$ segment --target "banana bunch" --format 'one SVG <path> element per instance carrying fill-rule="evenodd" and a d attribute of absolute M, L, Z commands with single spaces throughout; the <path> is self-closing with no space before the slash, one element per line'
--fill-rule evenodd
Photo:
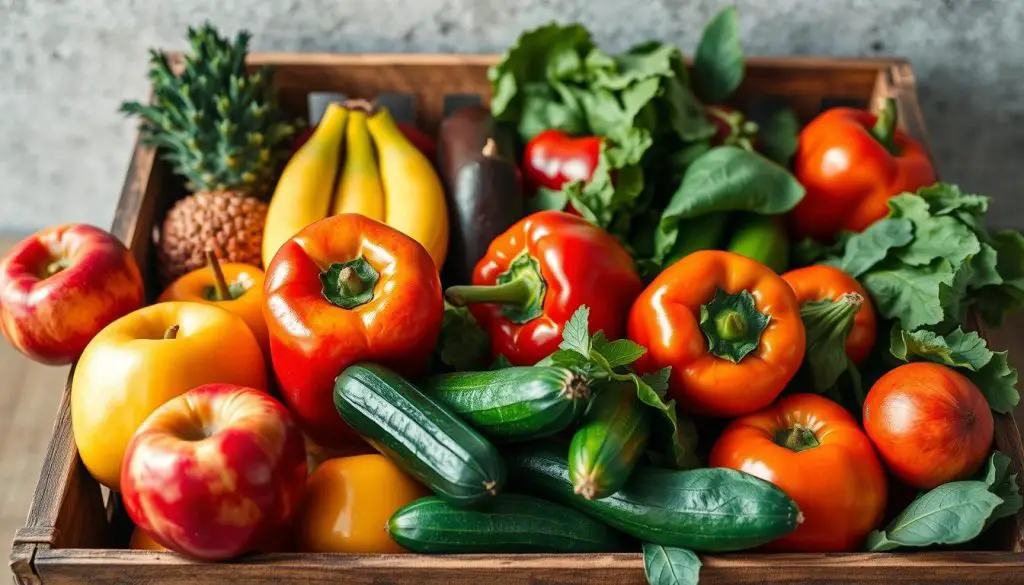
<path fill-rule="evenodd" d="M 289 160 L 280 178 L 270 203 L 264 232 L 262 253 L 263 265 L 267 266 L 282 245 L 307 225 L 329 216 L 344 213 L 358 213 L 391 226 L 418 241 L 428 252 L 440 270 L 447 252 L 449 226 L 443 187 L 431 163 L 403 134 L 386 108 L 373 110 L 364 102 L 351 102 L 345 105 L 334 103 L 329 105 L 318 127 L 306 143 Z"/>

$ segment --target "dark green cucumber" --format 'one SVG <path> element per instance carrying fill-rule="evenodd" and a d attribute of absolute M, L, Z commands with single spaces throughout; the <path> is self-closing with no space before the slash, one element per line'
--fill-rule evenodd
<path fill-rule="evenodd" d="M 569 475 L 576 493 L 588 499 L 598 499 L 606 497 L 618 491 L 626 482 L 646 448 L 650 435 L 650 408 L 640 402 L 633 387 L 620 388 L 614 386 L 602 390 L 595 398 L 588 412 L 584 423 L 573 436 L 569 450 Z"/>
<path fill-rule="evenodd" d="M 357 364 L 346 369 L 335 380 L 334 403 L 343 420 L 382 453 L 440 496 L 457 505 L 471 505 L 496 495 L 504 484 L 506 475 L 504 463 L 494 446 L 440 403 L 422 392 L 400 376 L 376 364 Z"/>
<path fill-rule="evenodd" d="M 523 441 L 546 437 L 562 431 L 578 419 L 586 409 L 590 393 L 585 379 L 564 367 L 512 367 L 484 372 L 461 372 L 442 375 L 429 379 L 423 387 L 424 391 L 442 401 L 450 409 L 488 437 L 502 441 Z"/>
<path fill-rule="evenodd" d="M 569 477 L 567 460 L 560 450 L 550 445 L 530 445 L 507 453 L 510 475 L 522 489 L 544 498 L 571 506 L 629 535 L 646 542 L 706 552 L 727 552 L 757 547 L 792 532 L 802 520 L 798 506 L 776 486 L 745 473 L 725 468 L 713 468 L 679 471 L 638 466 L 623 489 L 609 497 L 598 500 L 588 500 L 575 494 Z"/>
<path fill-rule="evenodd" d="M 782 217 L 747 213 L 738 214 L 731 229 L 731 238 L 725 249 L 758 261 L 780 274 L 788 269 L 789 261 L 789 242 Z"/>
<path fill-rule="evenodd" d="M 390 519 L 388 527 L 391 536 L 399 545 L 413 552 L 440 554 L 503 553 L 571 553 L 616 552 L 625 550 L 625 538 L 609 527 L 573 509 L 524 495 L 501 494 L 482 507 L 470 510 L 457 508 L 436 497 L 422 498 L 398 510 Z"/>

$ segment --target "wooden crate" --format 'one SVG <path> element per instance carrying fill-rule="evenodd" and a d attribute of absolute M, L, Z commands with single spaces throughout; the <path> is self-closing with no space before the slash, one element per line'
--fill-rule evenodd
<path fill-rule="evenodd" d="M 404 583 L 433 584 L 592 583 L 639 584 L 645 582 L 640 554 L 419 556 L 411 555 L 277 554 L 252 555 L 229 563 L 201 564 L 167 553 L 126 550 L 131 525 L 115 498 L 106 497 L 84 468 L 72 438 L 68 391 L 66 387 L 26 525 L 17 532 L 10 559 L 17 583 L 155 583 L 199 585 L 239 581 L 250 583 Z M 740 554 L 703 556 L 702 583 L 918 583 L 1024 583 L 1024 513 L 1001 521 L 971 550 L 869 554 Z M 487 99 L 486 68 L 495 61 L 495 56 L 270 54 L 251 54 L 252 65 L 275 65 L 283 103 L 296 113 L 304 113 L 309 91 L 329 91 L 367 98 L 405 96 L 415 105 L 415 115 L 422 128 L 434 131 L 448 109 L 469 99 Z M 824 108 L 835 105 L 869 106 L 885 95 L 897 98 L 902 127 L 921 141 L 927 142 L 911 67 L 904 61 L 791 58 L 751 59 L 736 105 L 756 111 L 787 103 L 806 121 Z M 184 192 L 151 148 L 136 145 L 113 224 L 113 232 L 128 244 L 145 271 L 150 299 L 157 293 L 151 232 L 170 203 Z M 1024 458 L 1017 428 L 1010 415 L 996 416 L 996 447 L 1009 455 L 1020 472 Z"/>

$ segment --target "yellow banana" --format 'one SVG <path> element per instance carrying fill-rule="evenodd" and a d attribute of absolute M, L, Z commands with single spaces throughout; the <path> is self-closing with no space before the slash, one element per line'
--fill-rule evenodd
<path fill-rule="evenodd" d="M 354 109 L 349 112 L 348 125 L 346 131 L 345 158 L 330 215 L 345 213 L 358 213 L 375 220 L 386 222 L 384 193 L 371 139 L 367 127 L 367 113 L 359 109 Z"/>
<path fill-rule="evenodd" d="M 262 243 L 262 256 L 264 267 L 268 267 L 273 257 L 282 245 L 299 231 L 314 222 L 327 217 L 330 210 L 348 113 L 348 109 L 333 103 L 328 106 L 318 127 L 309 139 L 290 159 L 281 175 L 269 205 Z"/>
<path fill-rule="evenodd" d="M 402 133 L 387 110 L 383 108 L 368 118 L 368 130 L 377 149 L 378 160 L 385 198 L 386 224 L 410 236 L 424 246 L 440 270 L 447 252 L 449 229 L 444 191 L 439 178 L 430 162 Z"/>

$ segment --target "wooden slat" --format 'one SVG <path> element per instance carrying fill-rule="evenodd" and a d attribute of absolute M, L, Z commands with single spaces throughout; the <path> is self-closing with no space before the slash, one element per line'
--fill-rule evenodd
<path fill-rule="evenodd" d="M 581 555 L 461 555 L 457 556 L 300 554 L 257 555 L 229 563 L 206 564 L 189 561 L 173 554 L 136 551 L 52 550 L 39 553 L 35 564 L 45 584 L 98 583 L 139 582 L 167 584 L 198 585 L 240 581 L 253 584 L 306 583 L 373 585 L 415 583 L 419 585 L 476 585 L 489 582 L 516 583 L 641 585 L 645 583 L 642 559 L 639 554 Z M 1021 582 L 1019 571 L 1024 571 L 1024 556 L 1003 552 L 929 552 L 910 555 L 886 554 L 799 554 L 702 556 L 701 584 L 805 584 L 811 582 L 846 584 L 871 582 L 908 583 L 1008 584 Z"/>

